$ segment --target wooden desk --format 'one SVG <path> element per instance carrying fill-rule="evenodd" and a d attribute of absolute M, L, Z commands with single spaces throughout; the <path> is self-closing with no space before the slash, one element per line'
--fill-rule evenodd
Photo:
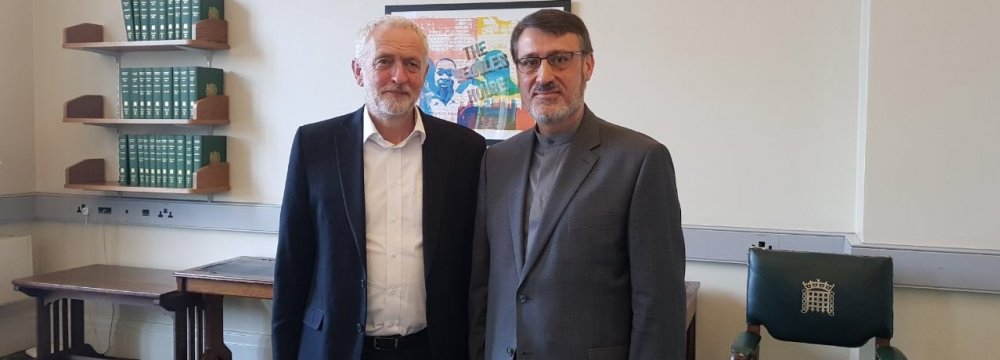
<path fill-rule="evenodd" d="M 191 269 L 175 272 L 176 282 L 176 289 L 182 292 L 199 294 L 205 306 L 196 313 L 197 317 L 205 321 L 195 321 L 198 326 L 192 329 L 203 334 L 203 350 L 201 340 L 194 349 L 195 353 L 203 354 L 202 360 L 232 360 L 231 350 L 225 345 L 223 337 L 223 315 L 222 302 L 224 296 L 231 296 L 267 299 L 273 298 L 274 258 L 238 257 L 231 259 Z"/>
<path fill-rule="evenodd" d="M 40 359 L 56 359 L 71 358 L 75 359 L 102 358 L 90 345 L 84 343 L 84 300 L 99 300 L 131 305 L 156 306 L 175 313 L 175 359 L 185 359 L 188 334 L 184 320 L 186 311 L 197 303 L 197 297 L 179 292 L 171 278 L 172 271 L 109 265 L 92 265 L 13 280 L 14 289 L 36 298 L 37 324 L 36 334 L 38 355 Z"/>
<path fill-rule="evenodd" d="M 204 297 L 205 325 L 204 330 L 206 351 L 203 359 L 216 360 L 232 360 L 231 352 L 224 343 L 222 329 L 222 296 L 234 296 L 264 299 L 272 299 L 273 293 L 274 258 L 238 257 L 236 258 L 173 273 L 177 280 L 178 289 L 183 292 L 199 293 Z M 701 282 L 686 282 L 687 312 L 687 360 L 695 360 L 695 347 L 697 294 Z"/>

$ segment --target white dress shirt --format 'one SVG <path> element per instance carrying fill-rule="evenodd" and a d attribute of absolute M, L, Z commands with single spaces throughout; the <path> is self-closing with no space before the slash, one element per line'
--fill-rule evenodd
<path fill-rule="evenodd" d="M 366 334 L 372 336 L 410 335 L 426 328 L 426 294 L 423 263 L 423 239 L 422 234 L 423 184 L 422 147 L 426 135 L 419 111 L 415 111 L 415 128 L 404 140 L 397 144 L 389 143 L 379 134 L 366 110 L 364 114 L 363 139 L 364 185 L 365 195 L 367 277 L 367 311 Z"/>

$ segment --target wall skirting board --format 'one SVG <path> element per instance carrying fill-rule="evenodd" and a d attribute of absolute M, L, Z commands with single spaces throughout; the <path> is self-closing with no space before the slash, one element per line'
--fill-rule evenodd
<path fill-rule="evenodd" d="M 1000 282 L 994 274 L 1000 273 L 1000 251 L 885 245 L 858 242 L 855 233 L 824 233 L 736 228 L 686 226 L 684 230 L 687 256 L 688 260 L 733 263 L 745 263 L 748 246 L 762 246 L 777 249 L 894 257 L 895 281 L 898 286 L 992 293 L 1000 293 Z M 86 215 L 88 222 L 121 225 L 152 226 L 239 232 L 276 233 L 280 209 L 279 205 L 92 196 L 35 193 L 0 196 L 0 224 L 33 221 L 82 222 Z"/>

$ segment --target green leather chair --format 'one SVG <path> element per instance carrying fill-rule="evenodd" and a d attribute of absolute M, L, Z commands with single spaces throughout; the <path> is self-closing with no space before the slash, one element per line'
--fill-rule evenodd
<path fill-rule="evenodd" d="M 731 347 L 731 360 L 758 360 L 760 352 L 761 326 L 765 327 L 770 335 L 778 340 L 845 347 L 859 347 L 876 338 L 876 360 L 894 360 L 907 359 L 903 353 L 889 344 L 893 333 L 893 267 L 891 258 L 770 250 L 751 248 L 749 252 L 746 320 L 747 329 L 736 337 Z"/>

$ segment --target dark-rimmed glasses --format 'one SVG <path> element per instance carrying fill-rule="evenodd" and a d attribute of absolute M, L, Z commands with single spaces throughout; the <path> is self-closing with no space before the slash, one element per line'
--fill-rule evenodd
<path fill-rule="evenodd" d="M 550 67 L 556 70 L 564 70 L 568 68 L 575 55 L 583 55 L 587 53 L 583 51 L 578 51 L 576 52 L 559 52 L 553 53 L 545 57 L 525 57 L 514 60 L 518 71 L 518 72 L 529 75 L 537 72 L 543 60 L 547 61 Z"/>

